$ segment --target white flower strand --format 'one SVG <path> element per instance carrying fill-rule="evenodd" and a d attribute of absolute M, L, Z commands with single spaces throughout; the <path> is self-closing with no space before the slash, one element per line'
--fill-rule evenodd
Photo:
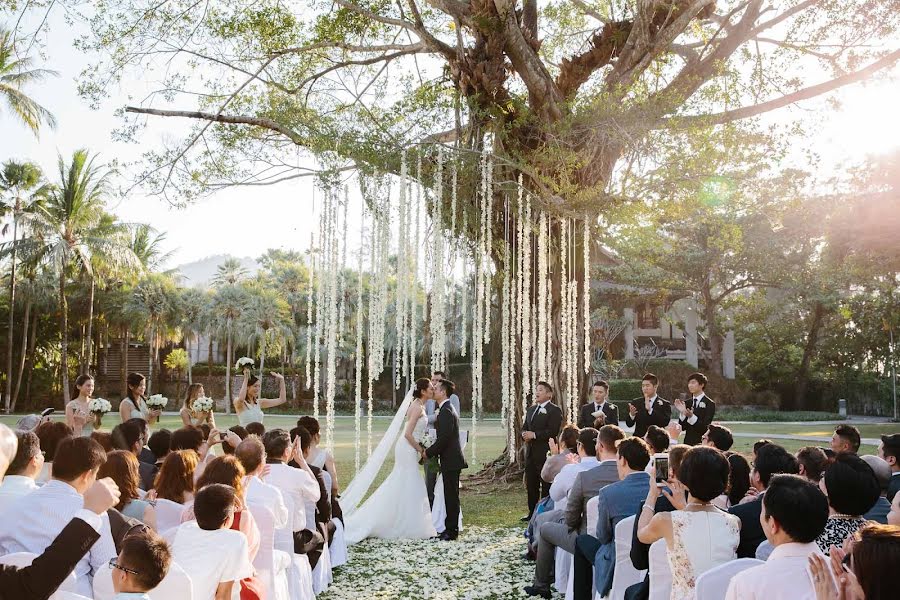
<path fill-rule="evenodd" d="M 590 302 L 591 271 L 590 264 L 590 218 L 585 214 L 583 236 L 583 295 L 582 299 L 583 317 L 583 340 L 584 344 L 583 359 L 584 374 L 589 374 L 591 367 L 590 355 L 591 351 Z"/>
<path fill-rule="evenodd" d="M 364 200 L 360 228 L 360 246 L 358 252 L 357 291 L 356 324 L 355 386 L 354 409 L 354 432 L 355 466 L 354 473 L 358 472 L 360 467 L 361 425 L 362 383 L 363 354 L 363 251 L 365 240 L 365 221 L 366 213 Z"/>
<path fill-rule="evenodd" d="M 538 250 L 538 266 L 537 281 L 538 287 L 537 302 L 538 306 L 537 321 L 537 332 L 538 340 L 536 364 L 537 368 L 536 379 L 547 380 L 548 376 L 547 362 L 548 322 L 547 299 L 548 295 L 547 282 L 548 272 L 547 249 L 548 242 L 547 237 L 547 215 L 542 211 L 539 218 Z"/>
<path fill-rule="evenodd" d="M 329 314 L 327 326 L 327 359 L 326 382 L 326 426 L 325 445 L 329 452 L 333 450 L 336 384 L 336 368 L 338 331 L 339 327 L 338 284 L 340 270 L 339 261 L 339 255 L 340 241 L 336 235 L 339 229 L 338 216 L 340 205 L 340 198 L 336 192 L 333 194 L 331 206 L 330 228 L 332 232 L 329 254 L 330 271 L 329 276 L 328 304 Z"/>
<path fill-rule="evenodd" d="M 398 216 L 399 227 L 398 235 L 397 270 L 395 296 L 395 314 L 397 359 L 395 363 L 395 371 L 396 389 L 400 388 L 402 376 L 406 373 L 405 364 L 407 357 L 404 351 L 406 344 L 406 301 L 409 254 L 407 240 L 409 213 L 407 198 L 407 153 L 405 149 L 401 156 L 400 182 Z"/>
<path fill-rule="evenodd" d="M 315 241 L 314 234 L 312 231 L 310 235 L 309 262 L 309 278 L 307 304 L 307 341 L 305 358 L 306 388 L 309 389 L 312 385 L 312 364 L 311 366 L 314 327 L 313 318 L 316 258 L 315 253 Z"/>
<path fill-rule="evenodd" d="M 519 179 L 519 209 L 520 213 L 519 232 L 519 239 L 521 286 L 519 294 L 522 351 L 521 368 L 522 378 L 521 393 L 522 411 L 523 419 L 528 405 L 528 394 L 534 385 L 534 371 L 533 366 L 534 354 L 532 317 L 532 273 L 531 269 L 532 261 L 531 208 L 530 197 L 525 197 L 521 173 Z"/>
<path fill-rule="evenodd" d="M 431 333 L 431 360 L 432 372 L 439 370 L 446 371 L 446 307 L 444 269 L 444 232 L 441 214 L 441 206 L 443 195 L 443 178 L 444 162 L 443 147 L 438 147 L 437 164 L 434 181 L 433 222 L 433 268 L 429 270 L 434 272 L 431 291 L 430 327 Z"/>
<path fill-rule="evenodd" d="M 462 266 L 462 280 L 460 301 L 461 329 L 461 342 L 460 349 L 462 358 L 467 355 L 468 336 L 467 322 L 468 318 L 468 308 L 467 303 L 469 283 L 468 284 L 469 275 L 468 271 L 469 259 L 469 255 L 467 247 L 464 244 L 461 250 Z M 468 214 L 464 209 L 463 214 L 463 236 L 467 230 L 468 222 Z"/>
<path fill-rule="evenodd" d="M 322 212 L 320 216 L 320 231 L 319 238 L 321 246 L 320 266 L 322 272 L 316 281 L 317 285 L 316 294 L 316 322 L 314 335 L 313 408 L 313 417 L 319 419 L 320 358 L 321 342 L 324 332 L 324 325 L 323 318 L 327 318 L 327 311 L 323 310 L 325 306 L 325 292 L 328 281 L 322 281 L 328 274 L 325 254 L 330 244 L 330 232 L 327 226 L 330 208 L 330 193 L 326 192 L 323 196 Z"/>

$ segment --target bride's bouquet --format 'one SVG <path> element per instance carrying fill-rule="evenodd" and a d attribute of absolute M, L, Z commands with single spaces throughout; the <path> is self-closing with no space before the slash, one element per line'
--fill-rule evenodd
<path fill-rule="evenodd" d="M 111 404 L 108 400 L 101 398 L 93 398 L 88 404 L 89 411 L 99 419 L 101 417 L 112 410 Z"/>
<path fill-rule="evenodd" d="M 214 406 L 214 401 L 212 398 L 204 396 L 205 397 L 200 397 L 194 400 L 192 406 L 195 413 L 211 412 Z"/>
<path fill-rule="evenodd" d="M 236 369 L 240 371 L 245 368 L 249 368 L 251 369 L 255 367 L 255 362 L 252 358 L 248 357 L 243 357 L 238 359 L 236 365 Z"/>
<path fill-rule="evenodd" d="M 154 410 L 162 410 L 168 404 L 168 399 L 160 394 L 155 394 L 146 399 L 146 403 L 149 409 Z"/>
<path fill-rule="evenodd" d="M 436 440 L 431 430 L 426 430 L 419 441 L 419 445 L 424 450 L 433 445 Z M 439 467 L 438 458 L 436 457 L 424 458 L 420 459 L 419 464 L 423 464 L 428 469 L 434 472 L 439 472 Z"/>

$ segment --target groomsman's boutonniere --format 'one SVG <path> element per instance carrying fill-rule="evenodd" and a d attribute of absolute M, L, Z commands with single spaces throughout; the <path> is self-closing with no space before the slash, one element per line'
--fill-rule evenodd
<path fill-rule="evenodd" d="M 546 409 L 542 406 L 541 405 L 538 409 L 538 414 L 547 414 L 547 413 Z"/>
<path fill-rule="evenodd" d="M 662 406 L 663 404 L 662 400 L 657 400 L 657 405 Z"/>
<path fill-rule="evenodd" d="M 698 401 L 696 404 L 696 408 L 703 408 L 705 407 L 705 403 L 701 401 Z"/>

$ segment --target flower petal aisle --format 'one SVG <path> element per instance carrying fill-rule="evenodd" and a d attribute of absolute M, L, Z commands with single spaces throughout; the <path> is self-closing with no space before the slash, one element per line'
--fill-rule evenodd
<path fill-rule="evenodd" d="M 521 529 L 468 528 L 456 542 L 440 542 L 433 540 L 366 540 L 353 547 L 350 562 L 336 571 L 333 585 L 318 600 L 405 599 L 426 599 L 439 600 L 462 599 L 494 599 L 525 598 L 522 587 L 532 580 L 534 566 L 521 558 L 523 541 Z"/>

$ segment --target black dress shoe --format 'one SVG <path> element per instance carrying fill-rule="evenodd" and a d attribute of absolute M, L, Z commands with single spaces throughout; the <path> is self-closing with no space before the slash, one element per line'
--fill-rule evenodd
<path fill-rule="evenodd" d="M 530 515 L 527 515 L 520 518 L 520 522 L 528 522 L 530 519 Z"/>
<path fill-rule="evenodd" d="M 551 599 L 551 592 L 548 590 L 541 589 L 534 586 L 526 586 L 524 589 L 525 593 L 530 596 L 539 596 L 546 599 Z"/>
<path fill-rule="evenodd" d="M 437 539 L 441 541 L 451 541 L 452 539 L 450 535 L 446 532 L 444 532 L 439 535 Z"/>

